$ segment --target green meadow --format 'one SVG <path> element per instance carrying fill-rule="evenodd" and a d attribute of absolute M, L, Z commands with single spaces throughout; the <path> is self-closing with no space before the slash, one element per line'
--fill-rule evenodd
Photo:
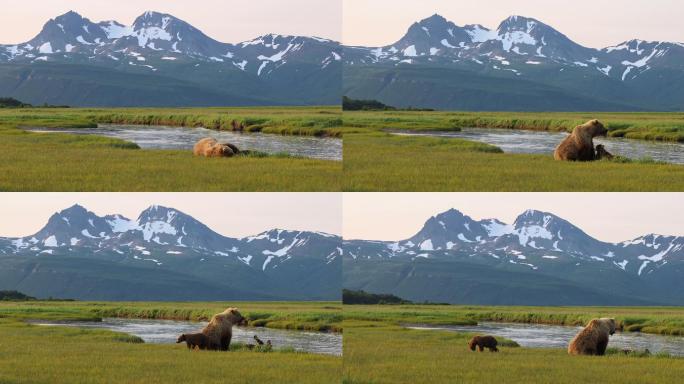
<path fill-rule="evenodd" d="M 344 111 L 344 126 L 359 128 L 376 129 L 405 129 L 435 131 L 457 130 L 461 128 L 496 128 L 571 132 L 574 127 L 592 119 L 600 119 L 609 132 L 607 136 L 648 140 L 684 142 L 684 113 L 661 113 L 645 112 L 623 113 L 591 112 L 466 112 L 410 111 L 352 112 Z"/>
<path fill-rule="evenodd" d="M 403 323 L 421 323 L 437 325 L 475 325 L 480 321 L 488 321 L 575 326 L 584 325 L 594 318 L 607 317 L 614 317 L 625 332 L 639 332 L 668 335 L 684 335 L 684 307 L 573 307 L 478 306 L 444 305 L 388 305 L 384 306 L 366 305 L 344 305 L 345 321 L 377 321 L 397 325 Z"/>
<path fill-rule="evenodd" d="M 678 113 L 532 113 L 395 111 L 373 112 L 344 112 L 343 118 L 345 127 L 344 146 L 344 169 L 343 190 L 349 191 L 673 191 L 684 189 L 684 166 L 659 163 L 648 159 L 632 160 L 621 159 L 579 163 L 554 161 L 552 155 L 516 154 L 503 153 L 498 147 L 455 138 L 411 137 L 392 135 L 384 130 L 398 129 L 432 131 L 459 130 L 464 127 L 497 128 L 558 131 L 570 131 L 575 126 L 593 118 L 598 118 L 605 124 L 611 136 L 642 140 L 684 141 L 684 114 Z"/>
<path fill-rule="evenodd" d="M 613 316 L 623 323 L 651 324 L 669 332 L 684 330 L 684 308 L 588 307 L 495 307 L 416 305 L 380 305 L 376 306 L 344 305 L 344 383 L 402 383 L 407 382 L 462 383 L 490 382 L 499 383 L 669 383 L 678 382 L 684 373 L 684 359 L 661 354 L 648 356 L 626 355 L 610 349 L 606 356 L 569 356 L 565 349 L 544 349 L 519 347 L 514 343 L 499 337 L 499 353 L 471 352 L 466 345 L 473 334 L 430 330 L 414 330 L 403 328 L 402 323 L 459 324 L 472 324 L 484 320 L 575 325 L 597 316 Z"/>
<path fill-rule="evenodd" d="M 276 348 L 270 353 L 250 351 L 236 344 L 231 352 L 191 351 L 182 344 L 147 344 L 135 336 L 103 330 L 31 325 L 27 320 L 92 320 L 112 316 L 157 319 L 202 320 L 230 306 L 238 307 L 250 324 L 277 328 L 341 330 L 342 317 L 340 303 L 315 302 L 161 303 L 77 302 L 38 301 L 34 302 L 0 302 L 0 383 L 68 383 L 89 382 L 163 383 L 170 382 L 209 383 L 231 382 L 242 383 L 267 382 L 339 383 L 342 367 L 342 357 L 297 352 L 288 348 Z"/>
<path fill-rule="evenodd" d="M 172 150 L 143 150 L 133 143 L 121 140 L 96 136 L 55 133 L 50 134 L 26 132 L 23 127 L 70 128 L 94 127 L 99 123 L 183 126 L 201 126 L 213 129 L 232 130 L 235 123 L 248 132 L 260 132 L 270 134 L 339 137 L 342 133 L 340 108 L 333 107 L 269 108 L 96 109 L 23 108 L 15 109 L 0 109 L 0 191 L 280 191 L 337 191 L 341 189 L 342 162 L 291 157 L 283 155 L 257 156 L 211 159 L 194 157 L 190 151 Z"/>

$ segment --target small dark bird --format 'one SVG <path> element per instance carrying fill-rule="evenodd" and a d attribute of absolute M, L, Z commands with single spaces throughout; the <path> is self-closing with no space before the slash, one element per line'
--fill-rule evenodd
<path fill-rule="evenodd" d="M 257 343 L 259 345 L 264 345 L 264 342 L 256 335 L 254 335 L 254 339 Z"/>

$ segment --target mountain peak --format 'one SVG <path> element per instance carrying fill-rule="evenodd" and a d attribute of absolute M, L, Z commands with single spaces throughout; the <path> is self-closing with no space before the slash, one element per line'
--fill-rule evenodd
<path fill-rule="evenodd" d="M 525 30 L 529 33 L 535 26 L 540 25 L 546 25 L 533 18 L 515 15 L 509 17 L 501 22 L 498 28 L 500 31 L 505 30 Z"/>
<path fill-rule="evenodd" d="M 63 14 L 56 17 L 55 17 L 54 21 L 75 21 L 73 20 L 79 21 L 84 19 L 80 14 L 72 10 L 69 10 L 69 11 Z"/>
<path fill-rule="evenodd" d="M 142 222 L 152 220 L 163 220 L 169 222 L 176 216 L 183 213 L 175 209 L 155 204 L 150 206 L 142 212 L 139 217 L 139 221 Z"/>
<path fill-rule="evenodd" d="M 444 24 L 448 23 L 447 19 L 439 14 L 436 13 L 431 16 L 420 21 L 419 24 Z"/>
<path fill-rule="evenodd" d="M 70 207 L 63 210 L 60 212 L 87 212 L 87 209 L 81 205 L 77 203 Z"/>
<path fill-rule="evenodd" d="M 161 17 L 170 16 L 169 14 L 165 14 L 160 12 L 147 10 L 149 11 L 145 11 L 139 18 L 148 19 L 155 19 Z"/>
<path fill-rule="evenodd" d="M 462 218 L 466 216 L 460 211 L 456 209 L 452 208 L 450 208 L 450 209 L 441 213 L 436 215 L 435 217 L 438 218 L 449 218 L 453 217 L 458 218 Z"/>
<path fill-rule="evenodd" d="M 528 209 L 517 217 L 514 224 L 516 228 L 526 225 L 539 225 L 545 227 L 553 220 L 558 218 L 558 217 L 550 213 L 536 210 L 532 209 Z"/>
<path fill-rule="evenodd" d="M 95 214 L 89 211 L 84 207 L 78 204 L 74 204 L 74 205 L 59 212 L 55 214 L 55 216 L 62 217 L 73 217 L 92 216 L 96 216 Z"/>
<path fill-rule="evenodd" d="M 162 13 L 154 11 L 147 11 L 141 15 L 134 21 L 133 26 L 134 30 L 138 30 L 151 27 L 157 27 L 166 30 L 169 25 L 173 22 L 179 22 L 181 20 L 169 14 Z"/>

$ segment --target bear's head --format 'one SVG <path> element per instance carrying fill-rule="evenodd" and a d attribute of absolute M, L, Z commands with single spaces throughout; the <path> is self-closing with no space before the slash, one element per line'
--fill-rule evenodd
<path fill-rule="evenodd" d="M 613 318 L 601 318 L 600 321 L 608 326 L 609 330 L 609 334 L 612 335 L 616 332 L 617 326 L 616 320 Z"/>
<path fill-rule="evenodd" d="M 229 145 L 225 144 L 219 144 L 220 149 L 222 157 L 231 157 L 235 155 L 235 152 Z"/>
<path fill-rule="evenodd" d="M 480 337 L 475 336 L 469 341 L 468 346 L 470 350 L 474 351 L 476 350 L 477 342 L 479 338 Z"/>
<path fill-rule="evenodd" d="M 601 136 L 607 136 L 607 132 L 608 132 L 604 125 L 599 121 L 599 120 L 595 119 L 586 123 L 584 126 L 588 127 L 589 133 L 590 133 L 592 138 L 594 137 Z"/>
<path fill-rule="evenodd" d="M 186 336 L 187 335 L 183 334 L 179 336 L 176 343 L 180 343 L 186 341 Z"/>
<path fill-rule="evenodd" d="M 246 325 L 247 321 L 241 314 L 238 310 L 237 308 L 228 308 L 221 314 L 224 319 L 229 321 L 234 325 Z"/>

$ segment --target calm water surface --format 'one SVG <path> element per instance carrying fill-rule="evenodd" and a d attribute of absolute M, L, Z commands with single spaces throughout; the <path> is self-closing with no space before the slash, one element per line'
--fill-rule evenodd
<path fill-rule="evenodd" d="M 451 132 L 429 131 L 423 132 L 390 130 L 390 132 L 397 135 L 443 137 L 448 138 L 459 138 L 487 143 L 498 147 L 507 153 L 545 154 L 552 155 L 556 147 L 568 134 L 561 132 L 531 131 L 508 129 L 464 128 L 459 132 Z M 684 164 L 684 144 L 673 142 L 661 142 L 619 138 L 606 138 L 600 137 L 594 139 L 594 144 L 603 144 L 610 153 L 633 159 L 649 158 L 670 163 Z"/>
<path fill-rule="evenodd" d="M 507 338 L 515 341 L 523 347 L 538 348 L 558 348 L 565 349 L 573 338 L 582 327 L 560 326 L 552 325 L 486 322 L 482 322 L 476 326 L 443 326 L 421 325 L 406 325 L 410 329 L 435 330 L 487 334 Z M 666 336 L 634 332 L 618 332 L 610 337 L 609 348 L 629 349 L 642 351 L 647 348 L 651 353 L 666 352 L 678 356 L 684 356 L 684 337 L 674 336 Z"/>
<path fill-rule="evenodd" d="M 48 128 L 33 128 L 27 129 L 34 132 L 55 132 L 88 135 L 96 135 L 117 138 L 132 142 L 144 149 L 172 149 L 191 150 L 196 142 L 203 138 L 212 137 L 218 141 L 231 143 L 243 150 L 254 150 L 272 154 L 277 153 L 286 153 L 297 156 L 320 159 L 342 161 L 342 140 L 335 138 L 322 138 L 307 136 L 296 136 L 211 130 L 204 128 L 172 127 L 168 126 L 108 125 L 100 124 L 97 128 L 56 129 Z"/>
<path fill-rule="evenodd" d="M 104 329 L 131 334 L 140 337 L 147 343 L 157 343 L 164 344 L 175 343 L 180 334 L 199 332 L 207 323 L 201 322 L 111 318 L 106 318 L 101 322 L 34 322 L 33 324 L 43 325 L 77 327 L 81 328 Z M 262 341 L 270 340 L 275 348 L 292 347 L 298 350 L 313 353 L 335 355 L 341 356 L 342 352 L 342 334 L 283 330 L 266 328 L 240 327 L 233 327 L 233 342 L 254 343 L 253 335 L 257 335 Z"/>

